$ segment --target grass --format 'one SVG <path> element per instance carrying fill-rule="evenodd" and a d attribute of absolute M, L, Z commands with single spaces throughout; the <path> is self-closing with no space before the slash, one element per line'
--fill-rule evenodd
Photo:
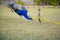
<path fill-rule="evenodd" d="M 60 25 L 50 24 L 52 23 L 47 23 L 43 21 L 42 21 L 41 25 L 38 21 L 38 19 L 37 19 L 33 21 L 26 20 L 24 17 L 21 19 L 19 18 L 21 17 L 14 12 L 10 12 L 12 11 L 8 8 L 6 7 L 0 7 L 0 40 L 60 40 Z M 50 20 L 60 22 L 60 8 L 41 8 L 41 17 L 46 18 Z M 29 12 L 28 12 L 31 17 L 37 17 L 37 8 L 28 8 Z"/>

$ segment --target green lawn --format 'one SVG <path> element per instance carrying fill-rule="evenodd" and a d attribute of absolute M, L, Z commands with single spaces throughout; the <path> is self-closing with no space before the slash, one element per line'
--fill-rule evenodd
<path fill-rule="evenodd" d="M 45 22 L 41 20 L 42 22 L 43 23 L 39 23 L 38 20 L 39 19 L 37 19 L 33 21 L 26 20 L 23 16 L 22 19 L 21 19 L 19 15 L 18 16 L 15 12 L 11 12 L 11 10 L 10 9 L 6 7 L 1 7 L 0 5 L 0 40 L 60 40 L 60 27 L 59 23 L 58 25 L 46 22 Z M 41 16 L 42 18 L 46 18 L 46 19 L 56 22 L 54 21 L 59 22 L 60 22 L 60 8 L 41 8 Z M 30 16 L 34 18 L 35 17 L 37 17 L 37 8 L 28 8 L 29 12 L 28 12 Z"/>

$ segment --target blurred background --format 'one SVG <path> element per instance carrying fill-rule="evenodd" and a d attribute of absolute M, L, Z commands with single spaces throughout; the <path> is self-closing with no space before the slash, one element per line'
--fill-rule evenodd
<path fill-rule="evenodd" d="M 10 2 L 15 2 L 22 1 L 24 4 L 29 5 L 36 5 L 37 4 L 38 6 L 37 2 L 41 5 L 50 5 L 59 6 L 60 4 L 60 0 L 0 0 L 0 5 L 4 5 L 9 3 Z"/>

